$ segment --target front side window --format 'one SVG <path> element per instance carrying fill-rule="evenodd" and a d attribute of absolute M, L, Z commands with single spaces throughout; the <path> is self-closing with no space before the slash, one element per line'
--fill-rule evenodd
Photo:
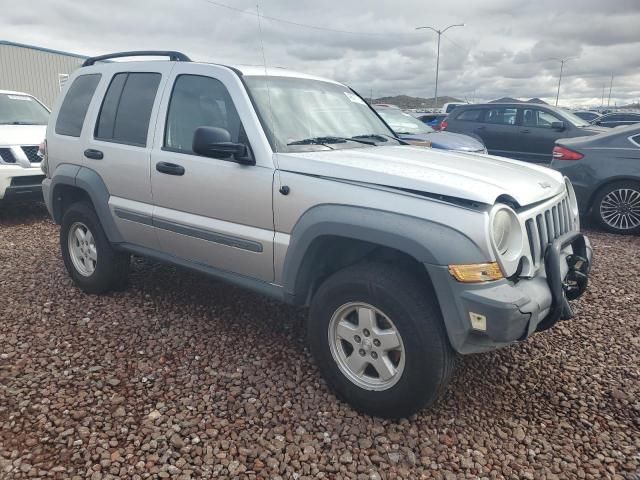
<path fill-rule="evenodd" d="M 76 137 L 80 136 L 85 117 L 94 93 L 101 78 L 100 74 L 79 75 L 73 82 L 68 91 L 60 108 L 57 119 L 55 129 L 56 134 Z"/>
<path fill-rule="evenodd" d="M 432 133 L 434 130 L 424 123 L 399 109 L 391 108 L 377 108 L 376 110 L 392 129 L 395 133 L 400 135 L 405 134 L 423 134 Z"/>
<path fill-rule="evenodd" d="M 394 133 L 386 126 L 364 101 L 345 86 L 319 80 L 289 77 L 263 76 L 248 76 L 244 79 L 255 102 L 264 127 L 271 139 L 276 150 L 280 152 L 309 151 L 348 148 L 359 148 L 372 147 L 371 143 L 390 145 L 397 145 L 398 141 L 393 138 Z"/>
<path fill-rule="evenodd" d="M 46 125 L 48 120 L 49 113 L 47 109 L 33 97 L 28 95 L 16 94 L 0 94 L 0 125 Z"/>
<path fill-rule="evenodd" d="M 523 111 L 523 117 L 522 121 L 524 126 L 531 127 L 548 128 L 552 128 L 552 123 L 561 121 L 559 118 L 547 112 L 542 110 L 529 108 L 525 108 Z"/>
<path fill-rule="evenodd" d="M 161 78 L 161 74 L 157 73 L 137 72 L 125 72 L 114 75 L 104 98 L 96 126 L 95 133 L 95 139 L 138 146 L 146 146 L 151 113 Z"/>
<path fill-rule="evenodd" d="M 487 110 L 484 117 L 484 122 L 493 124 L 514 125 L 516 124 L 517 110 L 516 108 L 497 107 Z"/>
<path fill-rule="evenodd" d="M 192 146 L 194 134 L 197 128 L 204 126 L 222 128 L 230 133 L 231 141 L 235 143 L 248 143 L 238 114 L 229 93 L 223 83 L 216 79 L 208 77 L 193 75 L 180 75 L 175 82 L 170 101 L 165 132 L 164 147 L 168 149 L 185 153 L 193 153 Z"/>

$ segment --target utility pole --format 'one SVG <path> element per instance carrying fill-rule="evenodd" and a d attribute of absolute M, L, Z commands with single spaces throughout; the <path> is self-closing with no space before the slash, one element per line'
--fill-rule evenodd
<path fill-rule="evenodd" d="M 437 108 L 438 94 L 438 88 L 439 66 L 440 46 L 441 40 L 441 36 L 449 29 L 455 27 L 463 27 L 466 25 L 463 23 L 461 24 L 456 24 L 450 25 L 443 29 L 439 30 L 434 28 L 430 26 L 426 26 L 416 27 L 416 30 L 425 29 L 429 29 L 437 33 L 438 37 L 437 47 L 437 51 L 436 74 L 435 83 L 434 106 L 433 104 L 434 109 Z"/>
<path fill-rule="evenodd" d="M 612 89 L 613 80 L 614 76 L 612 72 L 610 80 L 610 85 L 608 98 L 607 107 L 611 106 L 610 105 Z"/>
<path fill-rule="evenodd" d="M 570 60 L 575 58 L 577 57 L 568 57 L 566 58 L 553 58 L 553 60 L 559 61 L 561 65 L 558 83 L 556 99 L 555 106 L 558 106 L 559 96 L 561 83 L 563 72 L 563 68 L 565 63 Z"/>
<path fill-rule="evenodd" d="M 604 107 L 604 103 L 605 91 L 606 84 L 603 84 L 602 90 L 602 94 L 601 107 Z"/>

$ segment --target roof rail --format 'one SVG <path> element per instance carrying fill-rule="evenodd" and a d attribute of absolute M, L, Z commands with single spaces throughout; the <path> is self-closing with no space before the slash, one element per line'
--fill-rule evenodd
<path fill-rule="evenodd" d="M 118 58 L 140 56 L 168 56 L 170 61 L 190 62 L 192 60 L 183 53 L 175 51 L 148 51 L 132 51 L 120 52 L 87 58 L 82 65 L 84 67 L 93 65 L 97 62 L 114 58 Z"/>

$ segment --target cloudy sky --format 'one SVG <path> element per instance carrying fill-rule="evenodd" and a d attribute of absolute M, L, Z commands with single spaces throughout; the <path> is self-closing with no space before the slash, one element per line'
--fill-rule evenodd
<path fill-rule="evenodd" d="M 0 39 L 91 55 L 120 50 L 149 49 L 174 49 L 183 51 L 196 60 L 260 65 L 263 60 L 260 40 L 262 36 L 267 63 L 338 79 L 357 89 L 364 97 L 403 94 L 433 97 L 437 36 L 429 30 L 415 30 L 416 26 L 426 25 L 441 28 L 453 23 L 467 23 L 464 28 L 452 28 L 441 39 L 439 94 L 479 101 L 505 96 L 538 97 L 554 102 L 560 64 L 552 58 L 573 57 L 565 66 L 560 103 L 569 105 L 600 104 L 604 88 L 607 97 L 610 78 L 614 74 L 611 104 L 625 104 L 640 99 L 640 0 L 395 0 L 324 0 L 320 1 L 280 0 L 80 0 L 0 0 Z M 256 13 L 257 2 L 263 15 L 286 21 L 263 18 L 261 34 Z"/>

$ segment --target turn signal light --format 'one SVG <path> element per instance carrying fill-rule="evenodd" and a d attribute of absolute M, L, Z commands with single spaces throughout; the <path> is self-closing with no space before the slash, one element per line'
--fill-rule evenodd
<path fill-rule="evenodd" d="M 491 263 L 452 265 L 449 266 L 449 271 L 456 280 L 463 283 L 477 283 L 502 279 L 504 276 L 499 266 L 495 261 Z"/>

